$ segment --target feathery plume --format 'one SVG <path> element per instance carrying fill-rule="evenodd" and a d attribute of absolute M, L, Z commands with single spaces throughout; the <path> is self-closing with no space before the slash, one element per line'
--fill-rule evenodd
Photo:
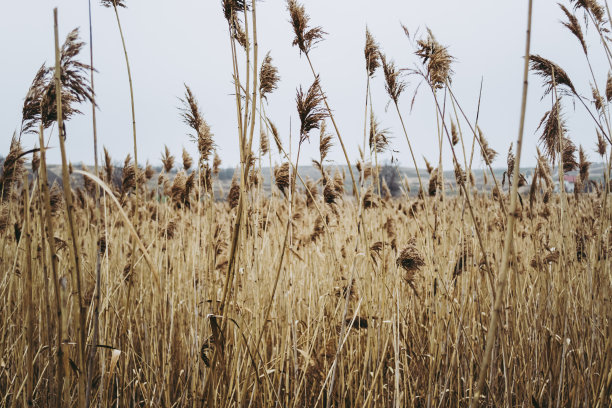
<path fill-rule="evenodd" d="M 130 190 L 136 186 L 136 174 L 135 169 L 132 163 L 132 159 L 130 154 L 128 154 L 125 159 L 122 171 L 121 186 L 121 195 L 125 196 L 128 192 Z"/>
<path fill-rule="evenodd" d="M 560 98 L 553 105 L 550 111 L 546 112 L 542 118 L 538 127 L 538 131 L 543 125 L 542 133 L 539 140 L 544 147 L 545 154 L 554 161 L 560 149 L 560 140 L 563 138 L 566 131 L 566 125 L 561 110 Z"/>
<path fill-rule="evenodd" d="M 101 0 L 102 7 L 103 6 L 107 8 L 114 7 L 121 7 L 126 8 L 125 0 Z"/>
<path fill-rule="evenodd" d="M 232 209 L 238 206 L 240 195 L 240 186 L 238 182 L 237 177 L 234 175 L 228 195 L 227 200 L 231 209 Z"/>
<path fill-rule="evenodd" d="M 106 147 L 103 147 L 104 153 L 104 162 L 103 169 L 105 176 L 105 180 L 108 184 L 112 182 L 113 169 L 112 160 L 110 155 Z"/>
<path fill-rule="evenodd" d="M 596 88 L 592 85 L 591 86 L 593 101 L 593 102 L 597 111 L 601 113 L 605 105 L 605 103 L 604 99 Z"/>
<path fill-rule="evenodd" d="M 92 67 L 76 59 L 86 43 L 79 40 L 79 30 L 77 27 L 68 34 L 60 52 L 60 79 L 62 86 L 62 95 L 61 95 L 63 119 L 66 121 L 76 114 L 83 113 L 74 107 L 74 103 L 82 103 L 88 101 L 93 103 L 93 91 L 90 85 L 89 75 Z M 57 120 L 57 111 L 55 81 L 51 80 L 54 75 L 54 68 L 49 71 L 49 81 L 47 85 L 41 101 L 41 119 L 44 127 L 47 128 Z"/>
<path fill-rule="evenodd" d="M 389 143 L 389 129 L 380 129 L 380 125 L 376 119 L 372 110 L 370 120 L 370 129 L 369 142 L 370 150 L 378 153 L 382 153 L 388 147 Z"/>
<path fill-rule="evenodd" d="M 385 88 L 391 99 L 397 104 L 401 93 L 405 90 L 406 86 L 405 82 L 401 78 L 400 71 L 397 70 L 393 61 L 387 61 L 387 60 L 384 54 L 380 53 L 380 57 L 382 64 L 386 83 Z"/>
<path fill-rule="evenodd" d="M 43 64 L 39 69 L 36 74 L 25 98 L 22 110 L 22 116 L 21 133 L 34 133 L 38 131 L 37 126 L 41 119 L 41 103 L 50 80 L 50 70 Z"/>
<path fill-rule="evenodd" d="M 172 201 L 175 205 L 180 206 L 183 201 L 183 198 L 185 194 L 187 179 L 186 173 L 182 169 L 175 176 L 170 189 L 170 197 Z"/>
<path fill-rule="evenodd" d="M 175 157 L 171 155 L 171 154 L 169 149 L 167 145 L 165 145 L 161 160 L 163 165 L 164 171 L 169 174 L 174 166 Z"/>
<path fill-rule="evenodd" d="M 213 136 L 210 127 L 201 114 L 197 100 L 189 87 L 185 83 L 185 99 L 179 98 L 183 105 L 180 109 L 181 115 L 183 122 L 191 128 L 196 133 L 188 135 L 197 145 L 201 163 L 207 162 L 214 148 Z"/>
<path fill-rule="evenodd" d="M 8 155 L 6 157 L 3 164 L 2 173 L 0 176 L 0 191 L 2 200 L 9 197 L 13 190 L 13 186 L 20 181 L 25 171 L 25 166 L 24 168 L 25 160 L 23 150 L 20 142 L 16 135 L 13 135 Z"/>
<path fill-rule="evenodd" d="M 451 130 L 452 142 L 453 146 L 456 146 L 460 139 L 459 138 L 457 127 L 454 121 L 451 120 Z"/>
<path fill-rule="evenodd" d="M 212 174 L 216 176 L 218 175 L 220 170 L 221 160 L 216 151 L 215 152 L 213 160 L 212 173 Z"/>
<path fill-rule="evenodd" d="M 596 130 L 597 136 L 597 146 L 596 150 L 599 155 L 603 157 L 606 154 L 607 146 L 606 142 L 603 137 L 599 131 L 600 130 Z"/>
<path fill-rule="evenodd" d="M 306 201 L 307 207 L 311 207 L 314 203 L 314 200 L 316 200 L 318 193 L 317 186 L 315 182 L 311 179 L 307 177 L 306 184 L 306 188 L 310 193 L 311 194 L 306 193 Z"/>
<path fill-rule="evenodd" d="M 265 156 L 269 151 L 269 140 L 266 133 L 262 130 L 261 132 L 260 130 L 260 152 L 262 156 Z"/>
<path fill-rule="evenodd" d="M 396 260 L 397 266 L 403 268 L 406 274 L 404 278 L 409 285 L 415 290 L 414 283 L 415 274 L 426 264 L 423 256 L 417 248 L 415 239 L 411 238 L 406 245 L 400 252 Z"/>
<path fill-rule="evenodd" d="M 301 144 L 309 138 L 309 132 L 314 129 L 319 129 L 320 124 L 327 116 L 327 111 L 320 105 L 323 100 L 323 96 L 320 90 L 318 75 L 308 90 L 306 94 L 304 94 L 302 87 L 297 90 L 296 99 L 297 109 L 301 124 L 300 129 L 300 138 L 299 143 Z"/>
<path fill-rule="evenodd" d="M 147 161 L 144 172 L 144 176 L 147 181 L 151 180 L 155 172 L 151 164 Z"/>
<path fill-rule="evenodd" d="M 438 43 L 430 29 L 428 27 L 427 32 L 428 34 L 426 39 L 417 40 L 418 50 L 414 53 L 422 59 L 423 64 L 427 64 L 427 73 L 429 81 L 434 88 L 443 88 L 447 80 L 449 81 L 452 74 L 451 64 L 454 58 L 448 53 L 447 48 Z"/>
<path fill-rule="evenodd" d="M 320 125 L 320 139 L 319 148 L 321 161 L 321 165 L 322 165 L 328 154 L 330 150 L 333 145 L 332 141 L 334 137 L 326 132 L 326 126 L 325 121 L 322 121 Z"/>
<path fill-rule="evenodd" d="M 279 154 L 281 154 L 283 150 L 282 144 L 277 127 L 268 118 L 268 124 L 278 150 Z"/>
<path fill-rule="evenodd" d="M 430 176 L 429 184 L 428 185 L 428 192 L 429 196 L 435 196 L 439 187 L 441 187 L 440 178 L 439 180 L 438 173 L 438 168 L 436 168 L 429 172 Z"/>
<path fill-rule="evenodd" d="M 283 194 L 283 195 L 288 196 L 286 191 L 289 187 L 290 181 L 290 171 L 288 162 L 283 162 L 280 167 L 275 167 L 274 172 L 275 183 L 279 189 Z"/>
<path fill-rule="evenodd" d="M 309 28 L 308 24 L 310 19 L 310 17 L 306 14 L 304 6 L 300 4 L 295 0 L 288 0 L 287 5 L 290 14 L 291 22 L 294 31 L 295 37 L 292 43 L 293 47 L 297 45 L 300 50 L 300 53 L 308 54 L 314 45 L 321 41 L 326 32 L 320 27 Z"/>
<path fill-rule="evenodd" d="M 184 147 L 183 148 L 182 156 L 183 166 L 184 170 L 187 171 L 190 169 L 193 163 L 193 159 L 192 158 Z"/>
<path fill-rule="evenodd" d="M 559 6 L 562 10 L 568 19 L 568 22 L 562 22 L 563 26 L 564 26 L 577 38 L 580 43 L 584 53 L 588 54 L 586 42 L 584 38 L 583 32 L 578 20 L 575 15 L 570 12 L 564 5 L 559 3 Z"/>
<path fill-rule="evenodd" d="M 368 76 L 372 77 L 379 66 L 380 68 L 380 51 L 378 43 L 377 43 L 367 27 L 366 28 L 366 40 L 365 45 L 364 52 L 366 63 L 366 69 L 368 72 Z"/>
<path fill-rule="evenodd" d="M 515 156 L 513 152 L 513 142 L 511 142 L 508 152 L 507 157 L 507 175 L 509 182 L 509 186 L 511 183 L 511 178 L 513 174 L 515 163 Z"/>
<path fill-rule="evenodd" d="M 268 52 L 265 57 L 260 68 L 260 94 L 262 98 L 267 100 L 267 95 L 274 91 L 277 87 L 278 82 L 280 78 L 278 74 L 278 69 L 272 63 L 272 57 L 270 56 L 270 52 Z"/>
<path fill-rule="evenodd" d="M 588 183 L 589 173 L 591 162 L 589 162 L 585 151 L 581 145 L 579 148 L 579 166 L 578 164 L 579 172 L 579 178 L 583 186 Z"/>
<path fill-rule="evenodd" d="M 487 164 L 491 164 L 497 155 L 497 152 L 489 146 L 487 141 L 482 131 L 478 125 L 477 129 L 479 134 L 480 143 L 482 147 L 481 153 L 482 153 L 483 158 Z"/>
<path fill-rule="evenodd" d="M 378 207 L 377 197 L 374 196 L 372 186 L 370 185 L 366 190 L 364 194 L 363 193 L 362 204 L 364 209 L 369 209 Z"/>
<path fill-rule="evenodd" d="M 562 152 L 563 168 L 564 172 L 568 172 L 576 170 L 578 167 L 578 163 L 575 155 L 577 150 L 575 145 L 568 137 L 562 137 Z"/>
<path fill-rule="evenodd" d="M 574 3 L 574 9 L 578 9 L 581 8 L 585 10 L 585 12 L 589 12 L 592 14 L 598 25 L 603 25 L 605 22 L 605 12 L 603 7 L 595 0 L 570 0 L 570 2 Z"/>
<path fill-rule="evenodd" d="M 606 99 L 608 102 L 612 101 L 612 73 L 608 72 L 608 74 L 606 82 L 606 88 L 605 92 L 606 96 Z"/>
<path fill-rule="evenodd" d="M 466 174 L 461 167 L 459 163 L 455 160 L 453 160 L 454 168 L 455 179 L 458 186 L 464 186 L 466 181 Z"/>
<path fill-rule="evenodd" d="M 559 66 L 553 62 L 538 55 L 530 55 L 530 69 L 535 72 L 535 74 L 543 78 L 546 86 L 544 96 L 551 92 L 554 86 L 565 86 L 570 90 L 572 94 L 576 94 L 575 88 L 567 73 Z"/>
<path fill-rule="evenodd" d="M 427 159 L 424 156 L 423 158 L 425 162 L 426 168 L 428 174 L 431 174 L 434 169 Z"/>

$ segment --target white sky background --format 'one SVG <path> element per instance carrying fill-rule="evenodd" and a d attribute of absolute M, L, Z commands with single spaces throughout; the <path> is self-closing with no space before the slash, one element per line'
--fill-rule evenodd
<path fill-rule="evenodd" d="M 480 79 L 485 78 L 479 122 L 492 147 L 500 153 L 494 165 L 504 167 L 509 144 L 517 138 L 521 91 L 527 1 L 445 0 L 431 1 L 303 0 L 313 26 L 321 26 L 329 35 L 310 53 L 353 162 L 358 158 L 358 145 L 363 143 L 365 83 L 364 40 L 366 23 L 385 53 L 401 68 L 412 68 L 418 60 L 399 23 L 424 35 L 426 25 L 455 58 L 453 86 L 468 116 L 475 118 Z M 190 132 L 181 120 L 178 109 L 186 82 L 198 98 L 203 115 L 212 128 L 224 168 L 239 163 L 231 64 L 227 26 L 218 0 L 145 1 L 127 0 L 128 9 L 119 9 L 130 59 L 135 96 L 139 161 L 159 165 L 164 144 L 168 145 L 179 163 L 183 145 L 195 156 L 197 150 L 186 134 Z M 81 26 L 81 39 L 88 41 L 88 5 L 86 0 L 26 0 L 7 3 L 0 17 L 0 52 L 4 58 L 0 78 L 0 153 L 7 155 L 12 132 L 20 127 L 22 102 L 32 79 L 43 60 L 53 64 L 53 7 L 58 6 L 61 42 L 70 30 Z M 133 152 L 129 90 L 125 63 L 114 13 L 93 0 L 95 86 L 100 109 L 97 114 L 99 149 L 106 146 L 116 162 Z M 293 156 L 300 124 L 295 109 L 295 90 L 301 84 L 307 89 L 313 79 L 305 58 L 291 44 L 293 36 L 284 0 L 267 0 L 257 4 L 260 62 L 269 49 L 281 76 L 278 90 L 268 97 L 267 113 L 279 129 L 286 147 L 289 142 L 289 116 L 293 117 Z M 563 15 L 555 1 L 534 1 L 532 50 L 564 67 L 581 93 L 590 96 L 588 68 L 578 42 L 559 22 Z M 420 167 L 424 167 L 423 156 L 436 163 L 438 154 L 435 106 L 429 90 L 422 86 L 411 114 L 410 101 L 418 81 L 414 76 L 399 102 Z M 389 98 L 385 92 L 383 74 L 379 70 L 372 84 L 374 110 L 383 127 L 391 129 L 396 156 L 402 166 L 413 166 L 394 106 L 385 111 Z M 531 74 L 522 165 L 535 165 L 536 129 L 542 114 L 550 108 L 550 99 L 540 100 L 542 93 L 541 80 Z M 85 114 L 67 123 L 69 159 L 74 163 L 94 163 L 90 106 L 79 107 Z M 595 127 L 582 106 L 566 101 L 565 111 L 572 141 L 585 147 L 592 161 L 600 161 L 594 150 L 596 141 Z M 600 87 L 605 87 L 607 64 L 594 30 L 590 29 L 587 37 Z M 309 164 L 311 158 L 318 158 L 318 132 L 314 132 L 301 153 L 301 164 Z M 329 156 L 337 165 L 345 163 L 338 141 Z M 59 147 L 48 152 L 50 163 L 60 163 Z M 34 135 L 23 136 L 24 147 L 32 147 L 38 140 Z M 451 163 L 450 149 L 445 141 L 444 163 L 447 170 Z M 50 146 L 57 146 L 57 133 L 53 133 Z M 82 55 L 82 61 L 89 62 L 88 47 Z M 474 164 L 483 165 L 478 153 Z"/>

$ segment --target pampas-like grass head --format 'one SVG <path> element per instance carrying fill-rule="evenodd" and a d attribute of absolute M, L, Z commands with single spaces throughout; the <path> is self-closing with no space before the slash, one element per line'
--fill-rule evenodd
<path fill-rule="evenodd" d="M 279 189 L 283 194 L 283 195 L 288 196 L 286 191 L 289 187 L 290 183 L 290 171 L 288 162 L 284 162 L 281 166 L 275 167 L 274 172 L 274 176 L 276 184 Z"/>
<path fill-rule="evenodd" d="M 446 82 L 449 81 L 452 74 L 451 64 L 454 58 L 448 53 L 447 48 L 438 43 L 430 29 L 427 29 L 428 37 L 417 41 L 418 48 L 416 52 L 416 55 L 422 58 L 422 63 L 427 65 L 427 72 L 428 78 L 432 86 L 436 88 L 443 88 Z"/>
<path fill-rule="evenodd" d="M 270 56 L 270 52 L 268 52 L 265 57 L 260 68 L 260 94 L 262 98 L 267 100 L 267 95 L 277 89 L 277 85 L 281 77 L 278 74 L 278 69 L 272 63 L 272 57 Z"/>
<path fill-rule="evenodd" d="M 597 153 L 601 156 L 605 156 L 607 148 L 607 144 L 600 132 L 598 130 L 596 131 L 597 135 L 597 144 L 596 149 Z"/>
<path fill-rule="evenodd" d="M 292 44 L 300 49 L 300 53 L 308 54 L 314 45 L 321 41 L 326 32 L 320 27 L 309 28 L 308 22 L 309 24 L 310 17 L 306 14 L 304 6 L 295 0 L 288 0 L 287 5 L 290 15 L 290 21 L 294 31 L 295 37 Z"/>
<path fill-rule="evenodd" d="M 181 109 L 181 116 L 185 124 L 186 124 L 195 132 L 189 135 L 192 140 L 196 142 L 200 156 L 200 162 L 202 163 L 207 162 L 214 148 L 213 136 L 210 127 L 201 114 L 197 100 L 189 87 L 185 83 L 185 96 L 183 100 L 179 98 L 183 105 Z"/>
<path fill-rule="evenodd" d="M 482 153 L 483 158 L 487 164 L 491 164 L 493 160 L 494 160 L 498 153 L 488 145 L 488 143 L 480 127 L 477 127 L 478 133 L 479 133 L 479 137 L 482 147 L 481 153 Z"/>
<path fill-rule="evenodd" d="M 308 90 L 306 94 L 304 94 L 302 87 L 297 90 L 296 101 L 298 114 L 300 119 L 300 144 L 309 138 L 309 132 L 314 129 L 319 129 L 320 124 L 327 116 L 326 110 L 320 105 L 323 100 L 323 96 L 320 90 L 318 75 Z"/>
<path fill-rule="evenodd" d="M 320 158 L 321 160 L 320 165 L 322 165 L 328 154 L 330 150 L 333 145 L 333 135 L 326 133 L 326 126 L 325 121 L 322 121 L 320 125 L 320 144 L 319 148 L 320 154 Z"/>
<path fill-rule="evenodd" d="M 192 158 L 184 147 L 183 148 L 182 157 L 183 167 L 185 171 L 188 171 L 191 167 L 193 163 L 193 159 Z"/>
<path fill-rule="evenodd" d="M 416 273 L 426 264 L 423 256 L 416 246 L 416 240 L 412 237 L 400 252 L 396 260 L 397 266 L 405 270 L 405 276 L 404 278 L 409 285 L 414 289 L 414 278 Z"/>
<path fill-rule="evenodd" d="M 576 94 L 576 90 L 568 75 L 560 66 L 549 60 L 538 55 L 530 55 L 530 69 L 535 72 L 535 74 L 543 78 L 546 87 L 545 89 L 544 96 L 551 92 L 555 86 L 565 86 L 572 94 Z"/>
<path fill-rule="evenodd" d="M 565 121 L 562 114 L 561 109 L 560 98 L 554 104 L 550 111 L 546 112 L 542 118 L 538 127 L 538 131 L 542 127 L 542 133 L 540 137 L 540 143 L 543 145 L 545 154 L 554 161 L 560 149 L 560 141 L 566 131 Z"/>
<path fill-rule="evenodd" d="M 77 60 L 77 57 L 84 47 L 85 43 L 79 40 L 79 30 L 77 27 L 68 34 L 60 52 L 60 78 L 62 86 L 62 112 L 64 120 L 69 120 L 73 115 L 82 113 L 73 105 L 88 101 L 94 103 L 93 90 L 90 85 L 89 75 L 92 68 L 88 65 Z M 50 80 L 42 97 L 41 104 L 41 117 L 43 122 L 43 126 L 47 128 L 57 120 L 56 92 L 55 83 L 52 79 L 54 74 L 54 69 L 49 69 L 49 76 Z"/>
<path fill-rule="evenodd" d="M 388 129 L 381 129 L 379 123 L 376 119 L 373 112 L 371 112 L 370 123 L 370 127 L 369 144 L 370 150 L 375 152 L 380 153 L 384 152 L 388 147 L 390 138 Z"/>
<path fill-rule="evenodd" d="M 385 78 L 385 88 L 390 97 L 394 102 L 394 103 L 398 103 L 399 97 L 406 87 L 405 82 L 401 78 L 400 71 L 397 70 L 393 61 L 388 61 L 383 53 L 380 53 L 380 58 L 381 60 Z"/>
<path fill-rule="evenodd" d="M 125 3 L 126 0 L 101 0 L 102 7 L 103 6 L 107 8 L 114 7 L 121 7 L 125 8 L 127 7 Z"/>
<path fill-rule="evenodd" d="M 602 25 L 606 22 L 605 15 L 604 7 L 599 4 L 596 0 L 570 0 L 571 3 L 574 3 L 574 8 L 577 9 L 582 8 L 586 12 L 588 12 L 592 14 L 594 18 L 598 25 Z"/>
<path fill-rule="evenodd" d="M 372 77 L 377 69 L 380 67 L 380 51 L 378 43 L 377 43 L 367 27 L 366 28 L 366 40 L 364 49 L 364 53 L 366 64 L 366 69 L 368 72 L 368 76 Z"/>
<path fill-rule="evenodd" d="M 9 152 L 3 163 L 2 173 L 0 176 L 0 191 L 2 199 L 5 199 L 11 195 L 14 185 L 21 180 L 25 171 L 24 164 L 26 163 L 20 141 L 14 134 L 11 143 Z"/>
<path fill-rule="evenodd" d="M 577 38 L 580 43 L 582 48 L 585 55 L 588 54 L 587 46 L 584 37 L 582 29 L 578 20 L 576 16 L 569 11 L 563 4 L 558 4 L 568 19 L 568 22 L 562 22 L 563 26 L 564 26 Z"/>
<path fill-rule="evenodd" d="M 171 155 L 170 151 L 167 145 L 165 146 L 164 147 L 164 153 L 163 151 L 161 160 L 163 165 L 164 171 L 169 174 L 174 166 L 175 157 Z"/>

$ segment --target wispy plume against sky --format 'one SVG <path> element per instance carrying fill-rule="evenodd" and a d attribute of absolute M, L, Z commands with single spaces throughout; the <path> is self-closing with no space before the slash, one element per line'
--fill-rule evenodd
<path fill-rule="evenodd" d="M 453 87 L 467 115 L 475 119 L 481 78 L 483 86 L 479 123 L 492 148 L 501 153 L 493 164 L 502 167 L 509 144 L 517 138 L 527 1 L 442 0 L 425 2 L 348 0 L 323 1 L 303 0 L 313 26 L 320 26 L 329 34 L 310 52 L 353 162 L 358 156 L 358 145 L 363 143 L 363 129 L 366 77 L 364 50 L 366 24 L 383 51 L 400 68 L 413 68 L 419 61 L 400 24 L 404 24 L 413 36 L 425 35 L 427 26 L 455 59 L 453 66 Z M 183 122 L 179 110 L 186 82 L 198 99 L 204 119 L 209 123 L 224 166 L 235 166 L 239 160 L 231 59 L 227 27 L 219 0 L 186 0 L 170 3 L 157 0 L 125 0 L 127 8 L 120 10 L 133 76 L 140 161 L 158 165 L 165 144 L 175 155 L 181 155 L 183 145 L 194 156 L 198 148 L 189 138 L 190 131 Z M 11 136 L 20 127 L 22 103 L 30 84 L 42 62 L 53 62 L 52 7 L 59 7 L 60 37 L 79 26 L 83 40 L 88 41 L 88 6 L 85 0 L 31 0 L 8 3 L 0 18 L 0 32 L 4 62 L 0 79 L 0 155 L 8 152 Z M 117 161 L 132 151 L 130 100 L 124 59 L 114 13 L 93 0 L 95 86 L 98 106 L 98 139 Z M 269 50 L 281 78 L 277 90 L 268 96 L 266 110 L 279 129 L 284 144 L 297 146 L 300 125 L 295 106 L 296 87 L 306 88 L 314 81 L 306 60 L 292 44 L 293 36 L 285 1 L 269 0 L 257 4 L 260 62 Z M 566 70 L 578 90 L 590 97 L 589 75 L 580 44 L 559 21 L 565 16 L 554 1 L 534 4 L 532 51 L 556 62 Z M 423 85 L 410 112 L 410 104 L 419 78 L 407 76 L 408 85 L 399 102 L 421 168 L 425 166 L 422 156 L 436 162 L 438 153 L 435 107 L 431 94 Z M 381 70 L 372 81 L 373 107 L 380 124 L 391 131 L 391 150 L 384 158 L 396 157 L 401 165 L 412 166 L 400 124 L 386 94 Z M 534 165 L 538 140 L 536 129 L 543 113 L 551 108 L 550 96 L 542 99 L 541 80 L 532 74 L 530 82 L 523 165 Z M 72 119 L 67 125 L 67 148 L 70 161 L 93 163 L 91 108 L 82 106 L 83 115 Z M 600 158 L 594 153 L 597 140 L 594 125 L 581 105 L 565 104 L 569 136 L 577 146 L 582 144 L 592 160 Z M 585 33 L 598 82 L 604 89 L 608 67 L 593 28 Z M 318 139 L 305 142 L 300 161 L 305 164 L 318 155 Z M 327 157 L 339 164 L 344 164 L 341 150 L 336 145 Z M 24 146 L 32 147 L 38 139 L 31 135 L 23 135 Z M 60 162 L 59 149 L 51 150 L 49 162 Z M 444 157 L 445 168 L 450 168 L 451 156 L 447 145 Z M 56 146 L 54 131 L 49 145 Z M 89 54 L 84 51 L 83 60 L 89 62 Z M 478 154 L 475 166 L 483 165 Z M 464 134 L 470 130 L 462 123 Z"/>

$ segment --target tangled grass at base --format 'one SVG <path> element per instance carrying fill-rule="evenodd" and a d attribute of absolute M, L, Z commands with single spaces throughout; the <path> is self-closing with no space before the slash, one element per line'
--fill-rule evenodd
<path fill-rule="evenodd" d="M 529 0 L 522 107 L 518 139 L 510 144 L 502 177 L 490 166 L 496 155 L 477 122 L 467 118 L 452 86 L 454 58 L 429 30 L 419 39 L 401 26 L 419 61 L 412 69 L 397 68 L 366 28 L 364 53 L 366 74 L 363 143 L 353 164 L 311 55 L 327 33 L 311 23 L 304 6 L 294 0 L 286 3 L 295 37 L 292 42 L 312 70 L 311 86 L 295 88 L 299 135 L 289 147 L 266 112 L 267 100 L 281 78 L 269 52 L 259 61 L 256 2 L 222 0 L 232 54 L 235 96 L 240 165 L 223 192 L 213 130 L 202 115 L 195 93 L 186 85 L 179 114 L 199 152 L 195 159 L 183 148 L 180 164 L 165 146 L 160 171 L 139 165 L 132 78 L 118 10 L 129 6 L 127 1 L 103 1 L 101 5 L 113 9 L 121 35 L 132 105 L 133 150 L 117 168 L 105 148 L 101 167 L 75 169 L 66 157 L 64 139 L 70 137 L 63 125 L 87 102 L 96 107 L 93 66 L 78 61 L 83 47 L 74 29 L 60 48 L 55 9 L 55 67 L 41 66 L 25 98 L 20 136 L 14 135 L 0 178 L 0 405 L 45 407 L 136 406 L 182 407 L 525 406 L 541 407 L 608 406 L 612 405 L 612 205 L 610 196 L 612 75 L 608 74 L 601 92 L 592 66 L 578 14 L 599 33 L 610 62 L 608 9 L 595 0 L 571 1 L 560 9 L 569 21 L 563 23 L 579 41 L 592 77 L 592 101 L 584 97 L 559 65 L 530 51 L 532 1 Z M 430 90 L 438 121 L 439 158 L 420 172 L 414 140 L 404 122 L 405 73 Z M 378 156 L 391 148 L 390 132 L 377 121 L 370 87 L 384 87 L 400 119 L 415 177 L 410 180 L 394 166 L 381 167 Z M 551 97 L 551 106 L 540 122 L 537 164 L 531 175 L 522 174 L 520 165 L 529 70 L 543 79 L 543 94 Z M 593 120 L 595 152 L 601 157 L 603 177 L 593 174 L 587 148 L 575 145 L 565 126 L 563 108 L 572 102 Z M 44 137 L 58 137 L 62 155 L 62 177 L 50 184 Z M 318 132 L 319 157 L 311 160 L 316 177 L 301 177 L 301 144 L 316 137 Z M 326 159 L 332 148 L 340 148 L 347 162 L 341 167 Z M 442 149 L 452 152 L 453 169 L 443 171 Z M 477 182 L 474 155 L 484 161 L 482 182 Z M 22 147 L 24 134 L 36 135 L 39 146 Z M 565 192 L 565 175 L 573 171 L 574 193 Z M 384 77 L 374 82 L 377 68 Z"/>

